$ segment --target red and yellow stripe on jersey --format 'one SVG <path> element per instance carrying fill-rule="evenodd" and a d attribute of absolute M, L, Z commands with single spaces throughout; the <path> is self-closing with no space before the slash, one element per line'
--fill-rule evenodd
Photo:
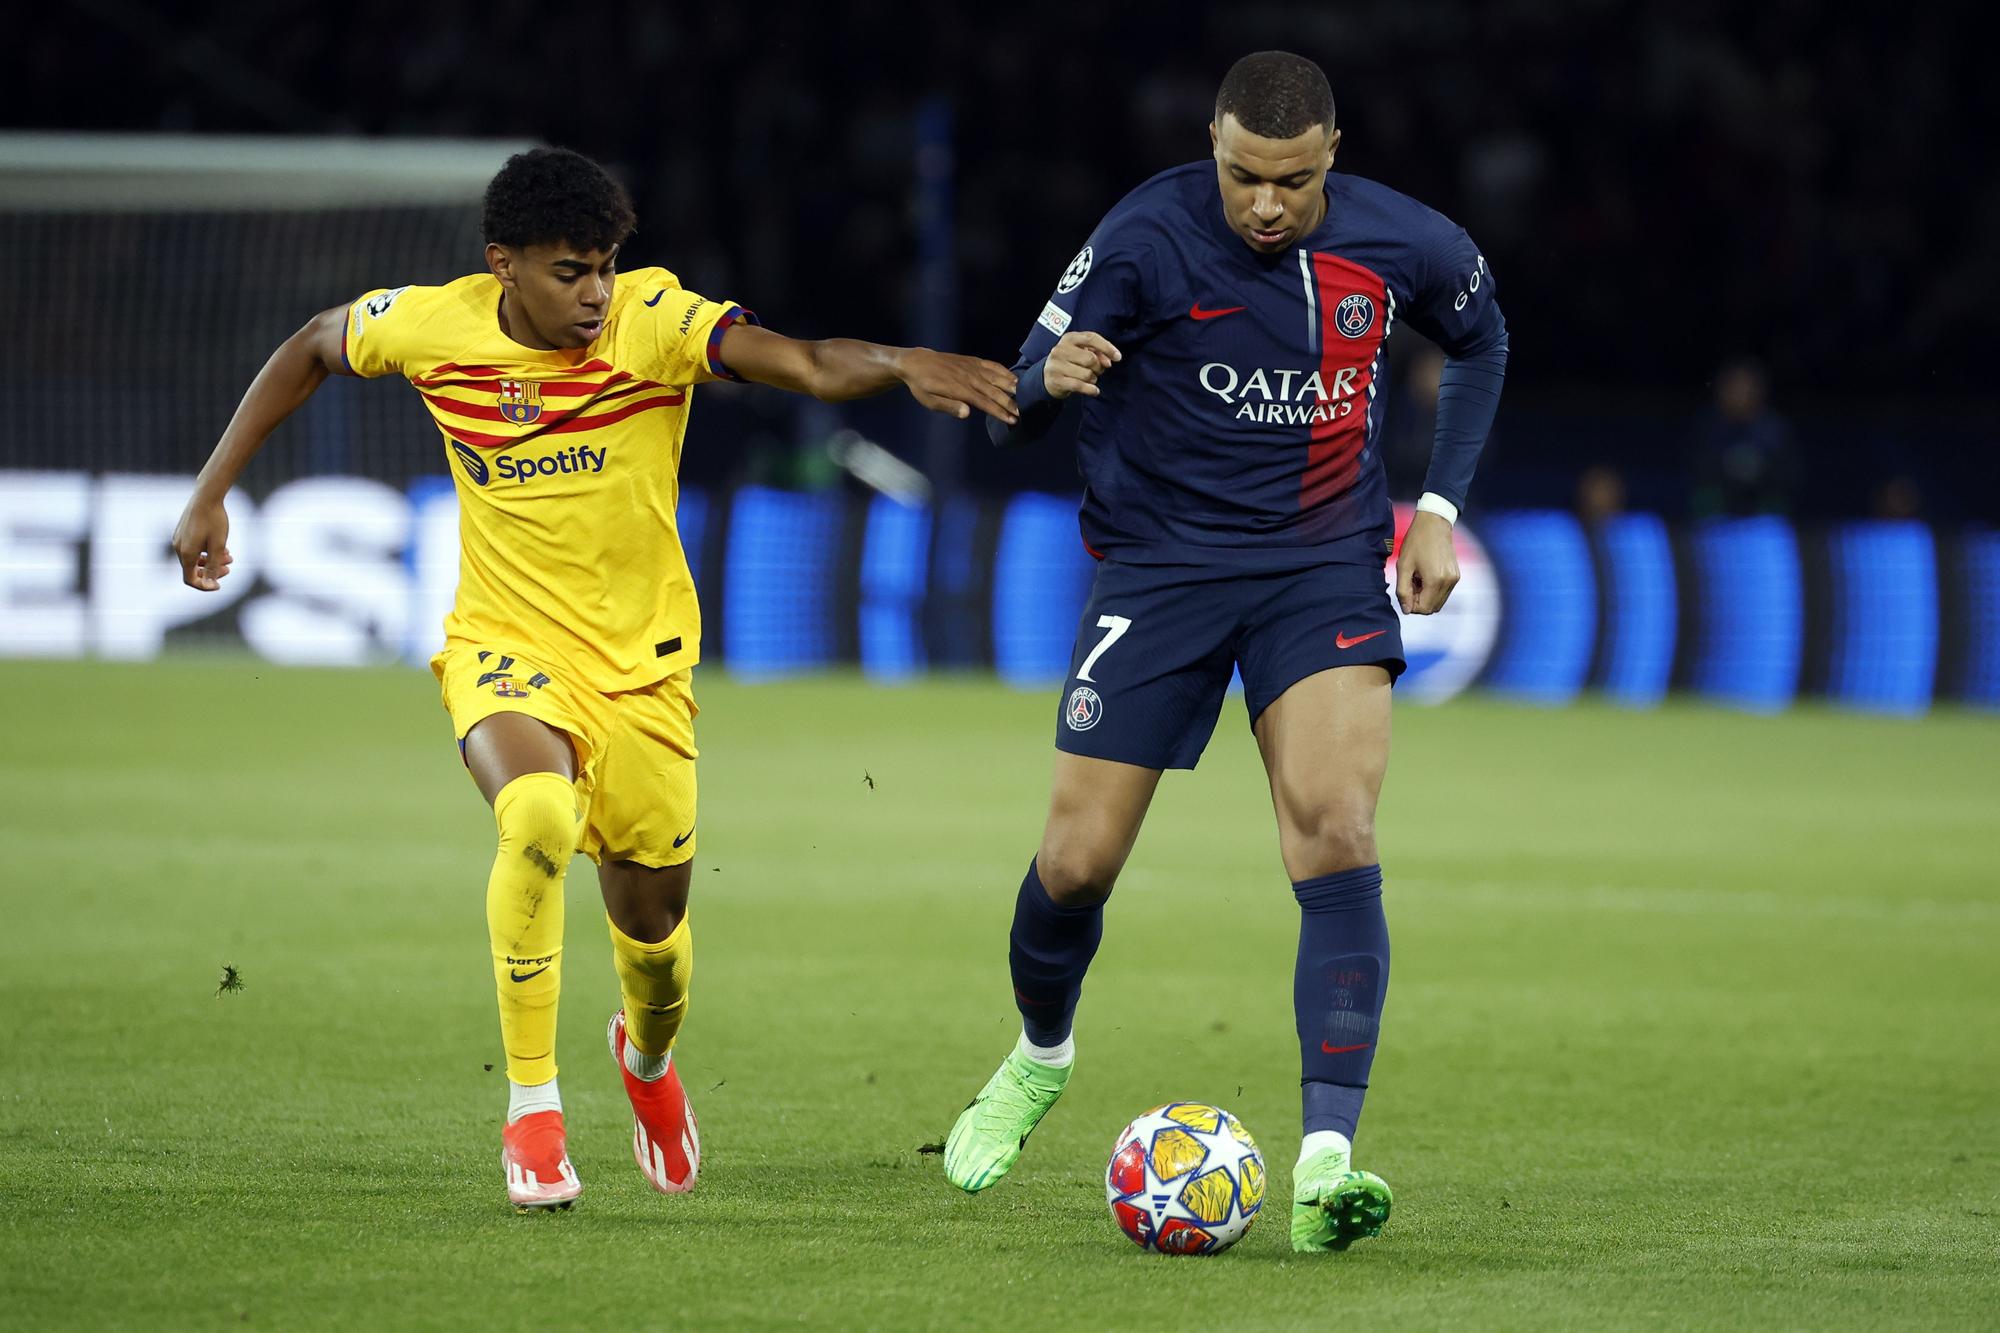
<path fill-rule="evenodd" d="M 513 647 L 572 673 L 577 683 L 606 693 L 643 687 L 699 660 L 700 620 L 694 585 L 675 525 L 678 469 L 694 385 L 730 375 L 717 354 L 722 333 L 732 322 L 755 319 L 740 307 L 686 291 L 672 272 L 653 267 L 618 276 L 601 335 L 585 349 L 543 351 L 520 345 L 501 331 L 498 316 L 502 288 L 489 273 L 469 276 L 439 287 L 410 286 L 369 292 L 351 306 L 342 349 L 350 369 L 363 376 L 402 373 L 416 387 L 443 436 L 460 506 L 461 563 L 456 600 L 445 624 L 448 640 Z"/>

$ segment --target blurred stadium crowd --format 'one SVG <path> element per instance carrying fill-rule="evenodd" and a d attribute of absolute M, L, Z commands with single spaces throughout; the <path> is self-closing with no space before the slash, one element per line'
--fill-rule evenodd
<path fill-rule="evenodd" d="M 1278 45 L 1314 56 L 1329 70 L 1345 135 L 1339 165 L 1408 191 L 1464 223 L 1492 261 L 1514 336 L 1508 396 L 1480 491 L 1487 502 L 1543 503 L 1632 504 L 1678 513 L 1758 511 L 1991 518 L 2000 488 L 1993 446 L 2000 401 L 1986 359 L 2000 278 L 2000 183 L 1983 137 L 1998 98 L 1962 6 L 1830 7 L 1803 0 L 1734 5 L 1712 0 L 1354 0 L 1339 4 L 911 6 L 886 3 L 548 6 L 525 1 L 149 6 L 127 0 L 37 8 L 14 33 L 14 75 L 0 93 L 7 128 L 520 136 L 568 144 L 615 164 L 633 186 L 643 222 L 633 255 L 754 306 L 785 332 L 911 339 L 924 275 L 912 183 L 920 119 L 947 114 L 955 158 L 949 310 L 957 346 L 1007 361 L 1056 277 L 1106 207 L 1150 173 L 1207 153 L 1205 125 L 1218 77 L 1238 53 Z M 980 487 L 1067 486 L 1072 473 L 1060 450 L 1016 457 L 971 449 L 967 477 Z M 1427 366 L 1409 339 L 1398 372 L 1402 467 L 1420 466 Z"/>

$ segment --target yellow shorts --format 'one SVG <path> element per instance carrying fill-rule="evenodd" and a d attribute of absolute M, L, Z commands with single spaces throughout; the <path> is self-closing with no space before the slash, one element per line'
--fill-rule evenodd
<path fill-rule="evenodd" d="M 500 712 L 520 712 L 568 734 L 576 750 L 579 775 L 575 784 L 585 824 L 579 849 L 594 861 L 625 860 L 656 868 L 684 863 L 694 857 L 697 793 L 693 720 L 699 711 L 691 691 L 691 673 L 687 668 L 646 687 L 607 695 L 566 681 L 561 672 L 539 666 L 531 652 L 453 641 L 430 661 L 462 752 L 465 736 L 481 720 Z"/>

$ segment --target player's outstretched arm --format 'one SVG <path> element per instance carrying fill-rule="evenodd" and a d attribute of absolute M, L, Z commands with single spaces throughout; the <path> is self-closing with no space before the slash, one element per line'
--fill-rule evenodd
<path fill-rule="evenodd" d="M 903 384 L 923 407 L 965 419 L 975 409 L 1010 424 L 1017 419 L 1015 374 L 1004 367 L 983 359 L 920 348 L 895 348 L 852 339 L 797 341 L 752 324 L 737 322 L 725 330 L 719 349 L 721 361 L 740 378 L 833 402 L 871 396 Z"/>
<path fill-rule="evenodd" d="M 206 591 L 216 591 L 231 562 L 227 548 L 228 522 L 223 497 L 271 433 L 313 394 L 330 373 L 347 373 L 342 357 L 342 336 L 349 309 L 341 305 L 321 312 L 278 348 L 256 376 L 199 476 L 193 492 L 171 539 L 186 585 Z"/>

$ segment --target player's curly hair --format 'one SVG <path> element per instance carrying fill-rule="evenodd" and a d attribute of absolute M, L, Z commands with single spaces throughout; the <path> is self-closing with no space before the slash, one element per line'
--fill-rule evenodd
<path fill-rule="evenodd" d="M 624 242 L 636 227 L 636 217 L 627 191 L 596 162 L 570 149 L 547 147 L 512 155 L 488 184 L 483 201 L 483 229 L 486 242 L 510 246 L 568 244 L 584 252 L 608 250 Z"/>
<path fill-rule="evenodd" d="M 1218 126 L 1225 115 L 1234 115 L 1244 129 L 1266 138 L 1291 139 L 1317 124 L 1331 131 L 1335 124 L 1334 100 L 1326 75 L 1314 61 L 1286 51 L 1263 51 L 1241 57 L 1227 72 L 1216 98 L 1215 119 Z"/>

